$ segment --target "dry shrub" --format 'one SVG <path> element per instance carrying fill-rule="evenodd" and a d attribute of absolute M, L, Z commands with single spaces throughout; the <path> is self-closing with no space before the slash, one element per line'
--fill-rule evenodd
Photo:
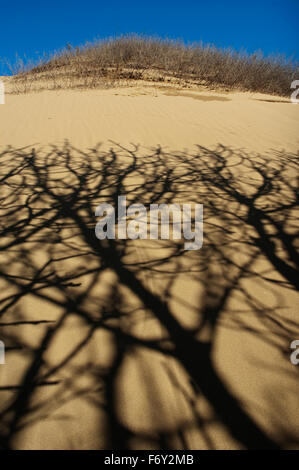
<path fill-rule="evenodd" d="M 290 94 L 290 86 L 292 81 L 298 78 L 298 66 L 292 61 L 287 59 L 283 56 L 276 56 L 264 57 L 261 51 L 250 55 L 244 51 L 238 52 L 231 49 L 219 49 L 214 46 L 197 43 L 186 45 L 182 42 L 134 35 L 128 35 L 117 38 L 100 40 L 77 47 L 68 44 L 66 48 L 53 54 L 49 57 L 45 55 L 35 64 L 18 59 L 16 66 L 11 68 L 13 73 L 13 92 L 24 92 L 47 88 L 55 89 L 62 88 L 78 88 L 107 87 L 118 86 L 142 80 L 182 83 L 194 86 L 201 85 L 231 89 L 238 89 L 286 96 Z"/>

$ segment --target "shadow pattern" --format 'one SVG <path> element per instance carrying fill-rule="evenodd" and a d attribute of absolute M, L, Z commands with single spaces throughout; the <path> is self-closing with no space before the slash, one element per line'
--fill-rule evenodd
<path fill-rule="evenodd" d="M 91 439 L 90 446 L 114 449 L 126 449 L 143 446 L 159 449 L 216 448 L 222 445 L 214 441 L 209 425 L 217 422 L 239 447 L 250 449 L 298 446 L 298 438 L 282 424 L 266 429 L 259 419 L 259 405 L 252 408 L 222 375 L 215 359 L 219 330 L 226 329 L 250 334 L 280 355 L 283 364 L 288 362 L 290 341 L 298 336 L 298 320 L 287 313 L 298 286 L 298 155 L 274 151 L 271 156 L 254 156 L 219 145 L 215 151 L 199 146 L 196 152 L 169 152 L 159 147 L 143 152 L 136 146 L 125 148 L 115 142 L 109 151 L 102 150 L 100 145 L 87 151 L 76 149 L 67 142 L 63 147 L 53 146 L 48 152 L 29 148 L 7 148 L 0 154 L 1 182 L 1 251 L 0 266 L 1 288 L 0 315 L 1 339 L 6 343 L 7 367 L 21 371 L 1 382 L 0 435 L 2 449 L 18 448 L 18 436 L 47 419 L 66 422 L 70 417 L 59 412 L 68 401 L 81 400 L 100 411 L 98 429 L 101 440 Z M 184 240 L 98 240 L 95 236 L 95 208 L 102 202 L 108 202 L 117 207 L 118 195 L 126 195 L 129 204 L 142 203 L 147 207 L 154 203 L 204 203 L 204 245 L 200 251 L 184 251 Z M 124 397 L 130 391 L 122 389 L 121 383 L 129 356 L 139 363 L 139 380 L 148 395 L 150 426 L 138 426 L 126 415 L 134 412 Z M 167 393 L 173 389 L 179 396 L 186 415 L 166 424 L 155 415 L 155 403 L 167 402 Z M 77 323 L 81 335 L 68 338 L 65 352 L 52 356 L 58 341 L 67 331 L 72 321 Z M 165 384 L 165 395 L 149 371 L 156 363 Z M 297 369 L 286 366 L 280 371 L 281 381 L 287 373 L 296 386 Z M 180 291 L 180 281 L 192 291 L 195 301 Z M 203 414 L 197 405 L 201 398 L 211 411 Z M 190 430 L 196 430 L 198 438 L 190 437 Z M 98 349 L 105 359 L 95 359 Z M 261 362 L 256 368 L 269 367 Z"/>

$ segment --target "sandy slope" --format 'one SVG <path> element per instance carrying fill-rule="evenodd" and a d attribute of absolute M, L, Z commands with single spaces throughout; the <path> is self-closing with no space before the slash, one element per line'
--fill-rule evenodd
<path fill-rule="evenodd" d="M 38 387 L 27 395 L 28 400 L 17 399 L 14 414 L 9 411 L 9 403 L 19 392 L 18 388 L 1 390 L 3 417 L 1 432 L 9 446 L 16 448 L 94 448 L 127 445 L 133 448 L 185 448 L 243 448 L 244 444 L 217 415 L 208 396 L 192 385 L 182 363 L 164 353 L 139 345 L 128 347 L 117 366 L 118 348 L 113 339 L 114 321 L 90 335 L 88 323 L 63 303 L 67 297 L 89 291 L 80 307 L 92 317 L 120 296 L 114 307 L 126 315 L 116 327 L 140 340 L 159 340 L 165 333 L 165 329 L 139 296 L 111 269 L 99 274 L 94 280 L 91 273 L 86 273 L 71 293 L 55 283 L 42 290 L 49 298 L 39 296 L 30 289 L 18 296 L 21 288 L 8 277 L 16 274 L 26 282 L 46 263 L 58 256 L 71 256 L 87 246 L 75 225 L 61 229 L 63 236 L 54 243 L 48 238 L 5 250 L 1 256 L 2 298 L 12 295 L 18 298 L 2 314 L 3 323 L 46 320 L 56 329 L 48 344 L 43 346 L 44 371 L 54 368 L 48 379 L 53 385 Z M 121 173 L 134 152 L 137 158 L 136 169 L 128 174 L 123 187 L 146 196 L 142 189 L 159 191 L 159 171 L 162 179 L 167 171 L 176 176 L 179 190 L 175 200 L 208 203 L 213 190 L 194 181 L 180 181 L 180 177 L 186 170 L 199 145 L 210 149 L 222 145 L 224 158 L 235 163 L 241 154 L 247 157 L 232 171 L 237 183 L 246 193 L 246 178 L 253 177 L 251 161 L 260 161 L 259 154 L 276 167 L 284 156 L 299 149 L 298 129 L 299 107 L 280 98 L 248 93 L 189 92 L 167 88 L 141 86 L 134 88 L 86 91 L 52 91 L 23 95 L 7 95 L 6 104 L 0 107 L 1 178 L 13 170 L 12 183 L 2 187 L 2 196 L 5 200 L 3 226 L 12 223 L 9 208 L 14 208 L 16 220 L 32 204 L 27 196 L 45 191 L 41 199 L 32 203 L 47 210 L 45 217 L 49 219 L 55 214 L 55 201 L 29 169 L 25 180 L 15 172 L 35 149 L 36 161 L 41 168 L 48 162 L 46 155 L 50 148 L 55 158 L 49 167 L 49 181 L 62 181 L 65 171 L 73 191 L 79 184 L 66 167 L 64 157 L 69 152 L 72 166 L 77 170 L 85 159 L 99 159 L 99 168 L 108 157 L 107 150 L 113 147 L 118 158 L 107 195 L 112 190 L 115 174 Z M 215 226 L 227 223 L 221 215 L 209 214 L 204 249 L 197 253 L 172 256 L 175 247 L 143 240 L 128 243 L 124 256 L 125 265 L 135 272 L 137 262 L 144 267 L 136 275 L 146 288 L 167 304 L 174 316 L 187 328 L 197 328 L 204 308 L 208 310 L 230 289 L 216 326 L 206 325 L 197 335 L 197 340 L 212 343 L 212 357 L 215 369 L 228 389 L 265 433 L 282 446 L 298 448 L 299 422 L 297 410 L 298 368 L 289 362 L 289 342 L 299 338 L 298 315 L 298 297 L 264 255 L 258 255 L 248 267 L 252 247 L 241 243 L 250 234 L 231 220 L 218 240 Z M 16 386 L 22 381 L 27 391 L 32 373 L 42 373 L 33 359 L 48 325 L 22 325 L 6 326 L 2 324 L 1 334 L 8 345 L 22 344 L 22 349 L 7 352 L 7 364 L 0 367 L 1 387 Z M 87 253 L 81 258 L 62 259 L 56 272 L 61 276 L 79 269 L 97 267 L 97 260 Z M 226 239 L 231 245 L 221 253 L 252 273 L 239 280 L 237 267 L 228 265 L 226 271 L 213 248 L 219 243 L 222 248 Z M 87 180 L 83 189 L 91 196 L 99 183 Z M 155 270 L 144 268 L 149 260 L 165 258 Z M 158 147 L 162 159 L 158 164 L 150 156 Z M 285 170 L 291 181 L 296 172 L 291 163 Z M 114 367 L 113 383 L 106 378 L 109 367 Z M 202 174 L 197 161 L 190 174 Z M 74 355 L 60 367 L 55 368 L 68 354 Z M 19 237 L 23 228 L 18 225 L 14 236 Z M 291 189 L 283 187 L 279 200 Z M 72 353 L 81 341 L 85 342 L 82 348 Z M 293 230 L 293 220 L 288 222 L 287 230 Z M 232 213 L 242 210 L 231 205 Z M 62 150 L 66 140 L 71 147 Z M 275 198 L 266 204 L 276 204 Z M 218 203 L 224 195 L 219 192 Z"/>
<path fill-rule="evenodd" d="M 298 107 L 282 99 L 264 95 L 240 94 L 199 93 L 182 91 L 170 92 L 168 88 L 131 88 L 115 90 L 73 91 L 46 92 L 24 95 L 6 96 L 6 105 L 0 108 L 0 138 L 1 145 L 11 144 L 17 146 L 54 144 L 69 139 L 72 144 L 82 149 L 110 140 L 124 144 L 132 143 L 148 146 L 159 145 L 178 150 L 196 145 L 212 146 L 218 143 L 251 151 L 261 151 L 285 148 L 296 151 L 298 147 Z"/>

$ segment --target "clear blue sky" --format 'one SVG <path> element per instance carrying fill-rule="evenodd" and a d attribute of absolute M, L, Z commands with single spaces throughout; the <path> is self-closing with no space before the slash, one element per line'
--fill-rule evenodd
<path fill-rule="evenodd" d="M 0 56 L 13 61 L 16 53 L 32 58 L 44 52 L 50 52 L 65 46 L 67 42 L 78 45 L 94 38 L 111 36 L 133 32 L 182 39 L 188 42 L 201 40 L 205 43 L 211 43 L 223 47 L 244 48 L 251 52 L 260 49 L 266 54 L 273 53 L 282 53 L 288 56 L 294 55 L 298 57 L 298 34 L 299 0 L 150 0 L 14 0 L 0 0 Z"/>

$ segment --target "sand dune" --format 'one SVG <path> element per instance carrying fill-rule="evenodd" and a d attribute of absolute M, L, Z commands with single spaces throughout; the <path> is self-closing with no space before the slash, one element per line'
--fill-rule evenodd
<path fill-rule="evenodd" d="M 89 91 L 65 90 L 6 96 L 6 104 L 0 106 L 1 230 L 1 338 L 7 347 L 6 365 L 0 367 L 1 421 L 0 434 L 2 447 L 34 449 L 158 448 L 179 449 L 299 447 L 298 390 L 298 368 L 290 362 L 290 342 L 299 337 L 295 231 L 297 223 L 296 189 L 299 108 L 283 99 L 261 94 L 187 90 L 141 85 L 137 87 Z M 95 208 L 102 200 L 115 201 L 116 195 L 125 193 L 134 202 L 201 202 L 204 206 L 204 245 L 200 251 L 183 251 L 181 241 L 126 240 L 110 246 L 94 238 Z"/>
<path fill-rule="evenodd" d="M 272 149 L 289 149 L 296 152 L 298 145 L 298 106 L 284 102 L 287 100 L 265 95 L 244 93 L 188 92 L 174 89 L 170 92 L 169 87 L 137 87 L 107 90 L 44 92 L 32 94 L 6 96 L 6 105 L 0 108 L 1 137 L 1 145 L 12 144 L 16 146 L 58 144 L 67 139 L 74 145 L 82 149 L 91 147 L 101 142 L 109 146 L 109 140 L 126 145 L 131 143 L 150 147 L 158 145 L 174 150 L 189 148 L 195 145 L 212 146 L 218 143 L 251 151 L 263 152 Z"/>

